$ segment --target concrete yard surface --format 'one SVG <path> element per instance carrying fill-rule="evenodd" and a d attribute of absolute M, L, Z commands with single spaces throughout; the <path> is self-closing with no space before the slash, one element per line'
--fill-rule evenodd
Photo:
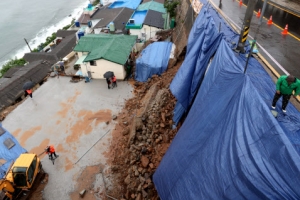
<path fill-rule="evenodd" d="M 3 122 L 3 127 L 13 134 L 23 147 L 29 152 L 33 152 L 39 154 L 43 152 L 47 145 L 53 144 L 56 149 L 56 153 L 60 156 L 55 161 L 54 166 L 45 154 L 40 156 L 44 169 L 49 175 L 49 181 L 43 193 L 44 199 L 79 199 L 79 192 L 86 189 L 85 199 L 99 199 L 92 191 L 93 189 L 98 192 L 104 189 L 103 179 L 98 174 L 107 166 L 105 154 L 106 156 L 111 140 L 111 131 L 114 129 L 116 122 L 112 120 L 112 116 L 118 114 L 124 106 L 125 100 L 132 97 L 132 86 L 126 82 L 118 82 L 118 87 L 109 90 L 105 80 L 93 80 L 88 83 L 81 81 L 77 83 L 71 83 L 69 77 L 50 78 L 40 87 L 33 91 L 33 99 L 28 98 L 9 114 Z M 78 183 L 83 181 L 84 184 Z"/>

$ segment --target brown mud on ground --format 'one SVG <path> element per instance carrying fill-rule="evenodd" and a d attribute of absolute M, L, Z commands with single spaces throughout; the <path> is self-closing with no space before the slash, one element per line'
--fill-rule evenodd
<path fill-rule="evenodd" d="M 42 152 L 45 152 L 45 148 L 49 145 L 51 144 L 49 144 L 50 140 L 48 139 L 44 139 L 40 144 L 39 146 L 33 148 L 28 152 L 33 153 L 34 153 L 38 155 L 40 159 L 41 159 L 47 154 Z"/>
<path fill-rule="evenodd" d="M 25 131 L 22 135 L 19 141 L 21 146 L 25 146 L 25 144 L 27 140 L 28 139 L 32 136 L 38 131 L 42 129 L 42 127 L 40 126 L 36 126 L 38 127 L 34 127 L 29 130 Z"/>
<path fill-rule="evenodd" d="M 96 166 L 88 166 L 85 168 L 77 179 L 76 182 L 75 190 L 70 194 L 70 198 L 73 200 L 81 200 L 79 199 L 89 200 L 104 199 L 105 199 L 104 194 L 104 188 L 98 187 L 95 184 L 97 174 L 98 175 L 102 175 L 102 170 L 103 166 L 99 165 L 94 165 Z M 79 194 L 82 190 L 86 190 L 83 199 Z M 100 182 L 102 179 L 103 181 L 102 176 Z"/>
<path fill-rule="evenodd" d="M 45 188 L 48 182 L 48 177 L 49 179 L 48 173 L 47 175 L 46 173 L 44 178 L 41 182 L 37 182 L 33 184 L 38 184 L 37 188 L 34 191 L 28 199 L 29 200 L 44 200 L 43 195 L 44 188 Z"/>
<path fill-rule="evenodd" d="M 95 113 L 91 111 L 82 110 L 77 114 L 78 119 L 82 119 L 80 120 L 78 120 L 76 124 L 73 125 L 70 129 L 71 133 L 66 139 L 66 143 L 71 144 L 78 141 L 82 134 L 89 134 L 93 129 L 92 124 L 94 121 L 96 126 L 101 122 L 103 122 L 110 121 L 111 117 L 111 110 L 106 110 L 95 112 Z"/>

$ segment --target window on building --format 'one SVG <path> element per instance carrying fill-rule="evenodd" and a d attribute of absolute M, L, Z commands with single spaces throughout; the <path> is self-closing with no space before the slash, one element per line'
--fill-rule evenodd
<path fill-rule="evenodd" d="M 96 66 L 96 61 L 90 61 L 90 65 L 92 66 Z"/>

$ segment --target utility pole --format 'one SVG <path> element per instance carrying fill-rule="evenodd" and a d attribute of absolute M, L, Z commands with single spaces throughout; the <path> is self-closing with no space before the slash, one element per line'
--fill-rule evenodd
<path fill-rule="evenodd" d="M 31 53 L 32 51 L 26 39 L 24 38 L 25 41 L 30 50 Z"/>
<path fill-rule="evenodd" d="M 268 0 L 264 0 L 264 2 L 261 15 L 259 21 L 258 26 L 256 32 L 254 36 L 254 40 L 253 40 L 249 54 L 247 58 L 244 70 L 244 72 L 245 74 L 248 66 L 248 64 L 249 60 L 252 54 L 253 49 L 256 43 L 256 41 L 257 35 L 261 26 L 262 22 L 262 21 L 266 7 L 266 6 L 268 2 Z"/>
<path fill-rule="evenodd" d="M 247 5 L 247 9 L 245 15 L 243 25 L 241 31 L 239 40 L 237 48 L 237 50 L 243 53 L 245 52 L 244 48 L 250 28 L 250 26 L 253 14 L 254 8 L 257 2 L 257 0 L 249 0 Z"/>

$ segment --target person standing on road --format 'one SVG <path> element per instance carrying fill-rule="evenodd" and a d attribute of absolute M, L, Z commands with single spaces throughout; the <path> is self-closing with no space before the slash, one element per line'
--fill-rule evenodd
<path fill-rule="evenodd" d="M 55 65 L 54 68 L 54 72 L 57 77 L 58 79 L 59 77 L 59 70 L 58 72 L 59 66 Z"/>
<path fill-rule="evenodd" d="M 60 69 L 62 74 L 65 74 L 65 71 L 64 62 L 65 61 L 61 60 L 59 62 Z"/>
<path fill-rule="evenodd" d="M 106 78 L 106 80 L 108 85 L 108 89 L 110 89 L 110 86 L 111 82 L 110 78 Z"/>
<path fill-rule="evenodd" d="M 45 150 L 45 151 L 48 155 L 50 160 L 53 160 L 53 155 L 54 155 L 56 159 L 58 156 L 57 154 L 56 156 L 55 150 L 53 145 L 49 145 L 51 146 L 47 146 Z"/>
<path fill-rule="evenodd" d="M 64 66 L 64 61 L 61 59 L 59 62 L 59 66 Z"/>
<path fill-rule="evenodd" d="M 126 64 L 126 78 L 125 76 L 124 81 L 129 79 L 131 75 L 133 66 L 133 61 L 132 60 Z"/>
<path fill-rule="evenodd" d="M 294 97 L 296 97 L 300 92 L 300 80 L 291 75 L 287 76 L 285 75 L 281 75 L 277 81 L 276 86 L 276 92 L 273 99 L 272 105 L 272 109 L 275 109 L 278 99 L 282 96 L 282 110 L 285 114 L 286 111 L 286 107 L 290 99 L 291 95 L 293 95 L 293 91 L 294 93 Z"/>

